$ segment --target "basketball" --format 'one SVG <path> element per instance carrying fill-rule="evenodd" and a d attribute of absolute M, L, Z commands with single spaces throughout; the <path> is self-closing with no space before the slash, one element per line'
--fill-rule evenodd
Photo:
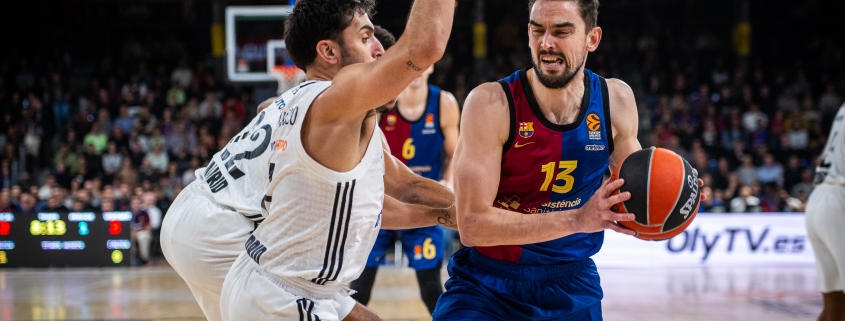
<path fill-rule="evenodd" d="M 630 192 L 632 197 L 627 201 L 612 206 L 614 212 L 635 214 L 635 221 L 618 222 L 623 226 L 636 232 L 636 237 L 645 240 L 664 240 L 669 239 L 683 232 L 695 217 L 698 211 L 700 199 L 698 177 L 689 163 L 679 155 L 667 149 L 659 148 L 651 148 L 638 151 L 627 157 L 615 170 L 612 177 L 625 179 L 625 184 L 615 193 Z"/>

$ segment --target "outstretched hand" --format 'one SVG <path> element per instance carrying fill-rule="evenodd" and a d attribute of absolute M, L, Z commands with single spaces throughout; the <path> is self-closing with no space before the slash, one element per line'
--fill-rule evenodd
<path fill-rule="evenodd" d="M 633 221 L 636 215 L 629 213 L 617 213 L 610 210 L 612 206 L 630 199 L 631 195 L 629 191 L 613 195 L 613 192 L 624 185 L 624 179 L 617 179 L 615 180 L 605 180 L 602 185 L 585 205 L 577 210 L 573 222 L 576 231 L 587 233 L 598 232 L 608 229 L 627 235 L 635 235 L 635 232 L 620 225 L 616 222 L 623 221 Z"/>

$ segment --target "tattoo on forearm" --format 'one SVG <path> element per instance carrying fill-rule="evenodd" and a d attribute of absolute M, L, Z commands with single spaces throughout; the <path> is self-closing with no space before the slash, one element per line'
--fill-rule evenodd
<path fill-rule="evenodd" d="M 451 214 L 448 212 L 456 205 L 454 204 L 449 207 L 440 210 L 444 213 L 443 214 L 442 216 L 438 217 L 438 222 L 440 225 L 447 226 L 456 226 L 456 225 L 452 220 Z"/>
<path fill-rule="evenodd" d="M 417 72 L 421 71 L 422 70 L 421 67 L 416 66 L 411 60 L 407 61 L 407 65 Z"/>

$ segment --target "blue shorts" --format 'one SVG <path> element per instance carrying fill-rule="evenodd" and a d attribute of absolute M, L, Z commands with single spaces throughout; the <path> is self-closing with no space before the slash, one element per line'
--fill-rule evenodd
<path fill-rule="evenodd" d="M 491 259 L 470 248 L 464 248 L 454 254 L 448 264 L 449 280 L 445 283 L 446 291 L 439 298 L 433 316 L 434 320 L 602 320 L 601 307 L 602 292 L 599 276 L 594 263 L 590 258 L 563 265 L 519 265 Z"/>
<path fill-rule="evenodd" d="M 376 267 L 384 263 L 386 254 L 389 250 L 393 249 L 394 243 L 394 236 L 401 233 L 401 238 L 403 249 L 409 259 L 409 266 L 416 270 L 425 270 L 436 268 L 443 259 L 444 251 L 443 247 L 444 241 L 444 236 L 442 228 L 438 226 L 397 231 L 381 230 L 369 256 L 366 266 L 371 268 Z"/>

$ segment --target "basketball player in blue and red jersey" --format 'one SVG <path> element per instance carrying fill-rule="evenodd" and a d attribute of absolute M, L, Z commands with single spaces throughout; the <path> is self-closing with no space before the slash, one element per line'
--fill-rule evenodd
<path fill-rule="evenodd" d="M 461 133 L 454 160 L 458 226 L 462 241 L 467 247 L 454 254 L 448 266 L 450 278 L 433 314 L 434 320 L 600 320 L 602 291 L 596 266 L 590 258 L 601 249 L 605 228 L 633 236 L 633 232 L 615 223 L 634 220 L 634 215 L 611 212 L 611 205 L 630 199 L 630 193 L 611 194 L 624 184 L 623 180 L 602 182 L 605 173 L 641 147 L 636 138 L 638 121 L 637 107 L 631 88 L 620 80 L 603 78 L 584 68 L 588 52 L 595 51 L 601 39 L 602 30 L 596 26 L 599 0 L 530 0 L 529 45 L 534 67 L 518 71 L 499 82 L 481 84 L 470 93 L 464 106 Z"/>
<path fill-rule="evenodd" d="M 416 79 L 400 94 L 395 108 L 381 115 L 379 125 L 383 132 L 392 155 L 410 168 L 414 173 L 450 186 L 451 178 L 449 164 L 454 152 L 458 137 L 459 110 L 457 101 L 452 94 L 428 83 L 428 79 L 433 71 L 433 65 Z M 409 266 L 415 269 L 422 299 L 431 314 L 434 310 L 436 302 L 443 291 L 440 273 L 444 252 L 444 229 L 438 225 L 429 227 L 397 231 L 381 230 L 370 254 L 364 271 L 359 278 L 352 283 L 351 287 L 358 292 L 352 297 L 364 305 L 368 304 L 379 264 L 383 264 L 387 252 L 393 248 L 393 240 L 398 237 L 402 240 L 403 248 L 409 260 Z"/>

